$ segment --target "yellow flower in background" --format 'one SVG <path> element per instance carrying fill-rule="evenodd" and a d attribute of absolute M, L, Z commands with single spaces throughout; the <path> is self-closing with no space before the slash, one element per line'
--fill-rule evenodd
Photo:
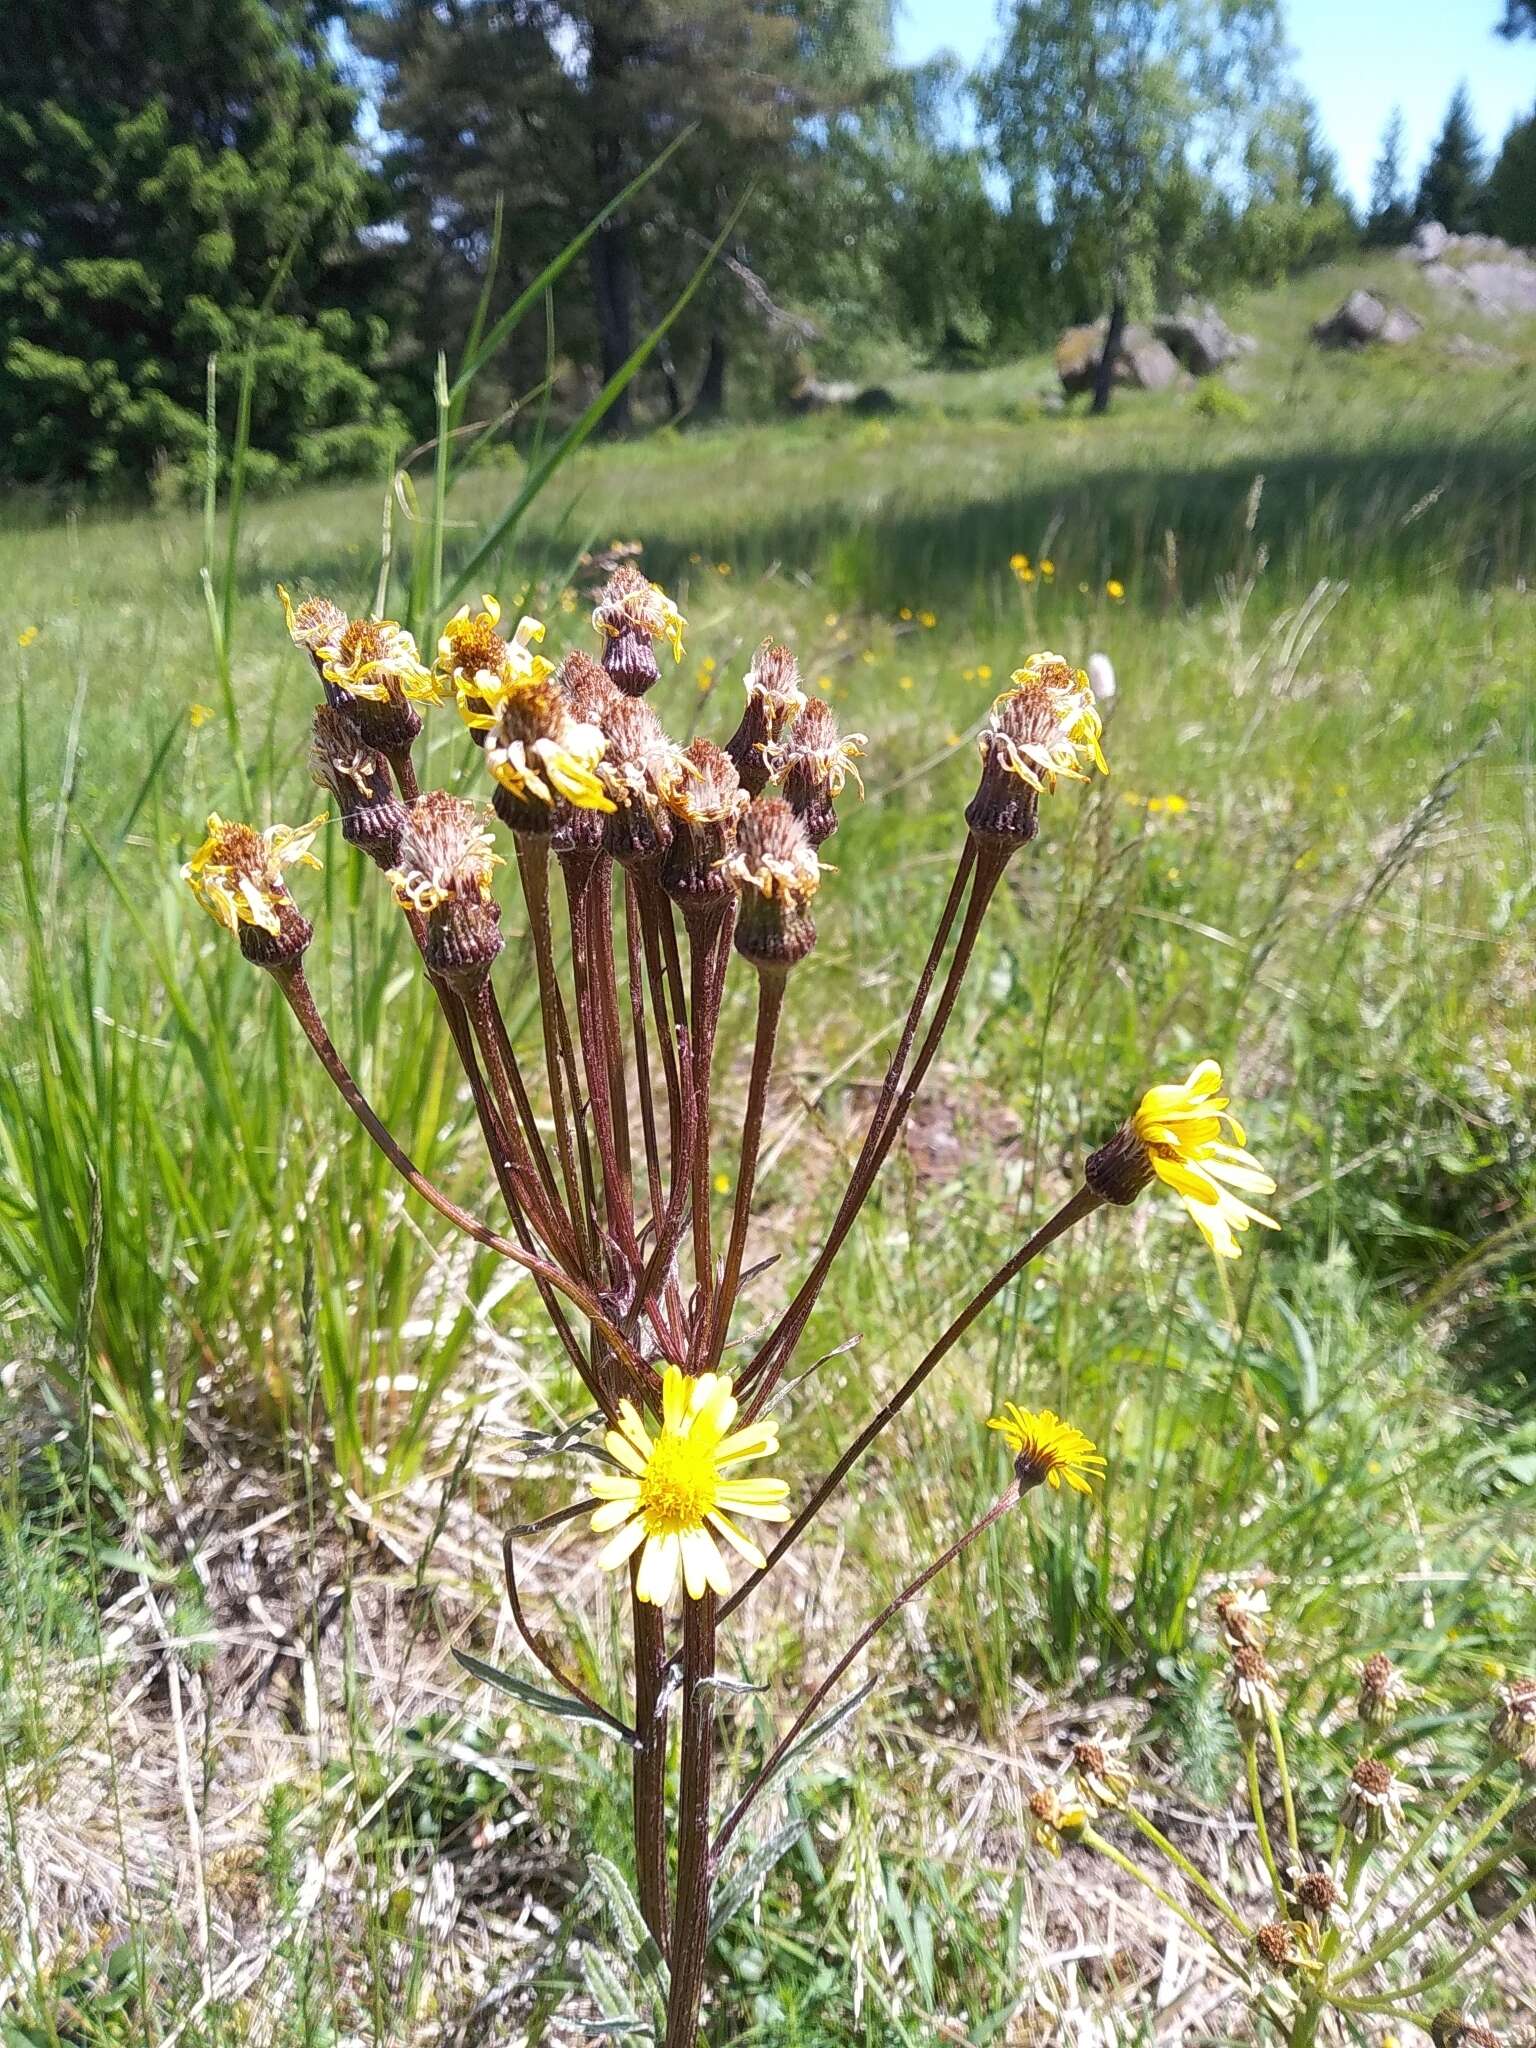
<path fill-rule="evenodd" d="M 1016 552 L 1009 557 L 1009 565 L 1012 570 L 1017 573 L 1030 566 L 1028 554 L 1021 552 Z"/>
<path fill-rule="evenodd" d="M 729 562 L 721 561 L 715 565 L 718 574 L 723 577 L 728 577 L 733 573 L 732 566 Z"/>
<path fill-rule="evenodd" d="M 1037 1412 L 1026 1411 L 1011 1401 L 1004 1404 L 1001 1415 L 990 1419 L 986 1427 L 1000 1432 L 1013 1456 L 1021 1487 L 1026 1489 L 1046 1483 L 1058 1491 L 1063 1483 L 1080 1494 L 1092 1495 L 1092 1481 L 1103 1476 L 1107 1462 L 1088 1437 L 1048 1409 Z"/>
<path fill-rule="evenodd" d="M 311 850 L 314 839 L 327 820 L 325 813 L 296 828 L 276 824 L 261 832 L 247 824 L 225 820 L 215 813 L 207 818 L 207 838 L 180 871 L 200 905 L 223 927 L 235 935 L 243 922 L 275 935 L 281 931 L 280 911 L 292 902 L 282 875 L 285 868 L 297 864 L 319 868 L 321 863 Z"/>
<path fill-rule="evenodd" d="M 1246 1231 L 1251 1222 L 1278 1229 L 1276 1220 L 1250 1206 L 1236 1191 L 1271 1194 L 1277 1185 L 1245 1148 L 1245 1130 L 1229 1109 L 1229 1098 L 1222 1093 L 1222 1071 L 1216 1060 L 1199 1062 L 1184 1082 L 1153 1087 L 1145 1094 L 1130 1123 L 1135 1138 L 1145 1149 L 1152 1172 L 1177 1194 L 1216 1255 L 1235 1259 L 1241 1254 L 1234 1232 Z"/>
<path fill-rule="evenodd" d="M 962 670 L 962 680 L 969 682 L 974 681 L 977 676 L 977 670 L 973 667 L 968 667 Z"/>
<path fill-rule="evenodd" d="M 914 678 L 909 674 L 903 674 L 898 679 L 898 687 L 904 690 L 911 690 L 914 686 Z"/>
<path fill-rule="evenodd" d="M 771 1522 L 788 1521 L 787 1486 L 782 1480 L 737 1477 L 736 1467 L 778 1451 L 777 1423 L 764 1420 L 732 1432 L 738 1408 L 730 1377 L 709 1373 L 693 1380 L 669 1364 L 662 1381 L 662 1428 L 654 1439 L 632 1402 L 621 1402 L 619 1427 L 606 1432 L 605 1448 L 622 1470 L 597 1476 L 589 1484 L 599 1503 L 590 1522 L 593 1533 L 610 1535 L 597 1560 L 604 1569 L 618 1569 L 641 1550 L 635 1595 L 643 1602 L 662 1606 L 669 1599 L 681 1574 L 687 1597 L 698 1599 L 709 1589 L 728 1595 L 731 1583 L 715 1535 L 721 1535 L 756 1570 L 766 1563 L 762 1551 L 734 1525 L 733 1514 Z"/>
<path fill-rule="evenodd" d="M 918 624 L 926 629 L 931 629 L 937 625 L 937 615 L 930 610 L 922 610 L 917 615 Z"/>
<path fill-rule="evenodd" d="M 1040 561 L 1039 568 L 1039 573 L 1043 580 L 1051 580 L 1055 573 L 1055 566 L 1053 561 L 1047 558 Z"/>
<path fill-rule="evenodd" d="M 1018 579 L 1020 583 L 1026 585 L 1031 584 L 1036 580 L 1035 571 L 1031 568 L 1025 568 L 1018 573 Z"/>
<path fill-rule="evenodd" d="M 215 715 L 212 708 L 200 702 L 194 702 L 189 708 L 189 721 L 193 730 L 198 730 L 212 719 Z"/>
<path fill-rule="evenodd" d="M 991 666 L 987 664 L 980 664 L 976 671 L 977 678 L 984 682 L 991 680 L 993 672 Z"/>
<path fill-rule="evenodd" d="M 30 625 L 21 630 L 18 636 L 18 646 L 24 649 L 33 645 L 40 635 L 40 628 L 35 625 Z"/>
<path fill-rule="evenodd" d="M 1112 578 L 1106 582 L 1105 589 L 1110 600 L 1118 602 L 1123 600 L 1125 596 L 1125 587 L 1118 579 Z"/>
<path fill-rule="evenodd" d="M 713 1183 L 716 1194 L 724 1195 L 729 1193 L 732 1185 L 729 1175 L 722 1170 L 715 1175 Z"/>

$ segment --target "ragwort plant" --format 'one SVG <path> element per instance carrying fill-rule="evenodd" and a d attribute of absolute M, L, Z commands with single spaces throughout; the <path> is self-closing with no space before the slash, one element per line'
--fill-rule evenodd
<path fill-rule="evenodd" d="M 500 1228 L 466 1211 L 423 1173 L 365 1096 L 321 1015 L 303 965 L 313 931 L 289 884 L 316 856 L 325 817 L 262 829 L 216 817 L 183 872 L 198 900 L 272 979 L 345 1104 L 407 1185 L 477 1245 L 527 1272 L 589 1407 L 545 1446 L 597 1466 L 582 1497 L 505 1538 L 509 1613 L 553 1691 L 464 1657 L 469 1669 L 533 1706 L 592 1723 L 631 1752 L 635 1901 L 615 1868 L 594 1856 L 593 1874 L 642 1963 L 651 2017 L 627 2016 L 602 1971 L 587 1984 L 613 2018 L 676 2048 L 697 2043 L 712 1935 L 794 1839 L 794 1823 L 727 1865 L 745 1825 L 777 1777 L 863 1698 L 827 1703 L 879 1632 L 976 1540 L 1042 1484 L 1089 1494 L 1106 1461 L 1087 1437 L 1052 1413 L 1006 1402 L 990 1423 L 1013 1456 L 1013 1478 L 998 1499 L 857 1631 L 746 1781 L 716 1802 L 714 1729 L 723 1633 L 964 1334 L 1030 1263 L 1100 1207 L 1130 1205 L 1155 1178 L 1174 1190 L 1217 1255 L 1230 1260 L 1274 1183 L 1251 1156 L 1211 1059 L 1178 1084 L 1156 1086 L 1084 1167 L 1075 1191 L 975 1292 L 801 1502 L 761 1466 L 778 1452 L 783 1412 L 815 1395 L 785 1378 L 839 1256 L 933 1066 L 1001 876 L 1038 832 L 1040 797 L 1105 771 L 1101 718 L 1086 677 L 1053 653 L 1037 654 L 1016 671 L 980 733 L 981 774 L 951 883 L 838 1210 L 785 1308 L 761 1335 L 744 1331 L 755 1180 L 780 1024 L 794 973 L 814 947 L 824 845 L 865 746 L 804 690 L 793 654 L 766 642 L 747 670 L 742 718 L 726 742 L 671 740 L 649 703 L 662 642 L 680 657 L 685 621 L 630 560 L 618 563 L 594 609 L 595 651 L 546 660 L 537 620 L 507 631 L 492 597 L 449 618 L 429 665 L 401 625 L 282 595 L 291 637 L 319 677 L 311 772 L 338 806 L 342 838 L 385 873 L 467 1084 L 508 1221 Z M 527 1617 L 517 1581 L 518 1539 L 588 1513 L 599 1566 L 627 1575 L 632 1636 L 628 1706 L 607 1699 Z M 756 1022 L 740 1127 L 714 1129 L 712 1081 L 718 1020 L 733 955 L 756 979 Z M 491 804 L 419 786 L 412 756 L 425 708 L 452 700 L 483 756 Z M 495 875 L 515 867 L 528 941 L 518 971 L 537 988 L 540 1057 L 524 1066 L 508 1028 L 495 971 L 505 945 Z M 735 1192 L 718 1241 L 711 1197 L 719 1173 Z M 679 1726 L 675 1797 L 668 1771 L 673 1723 Z"/>
<path fill-rule="evenodd" d="M 1420 1819 L 1410 1816 L 1411 1782 L 1380 1752 L 1410 1690 L 1389 1657 L 1375 1652 L 1361 1666 L 1356 1704 L 1358 1751 L 1329 1811 L 1307 1812 L 1288 1761 L 1284 1730 L 1286 1706 L 1266 1651 L 1263 1592 L 1234 1588 L 1218 1596 L 1215 1609 L 1226 1655 L 1225 1702 L 1241 1745 L 1248 1810 L 1272 1896 L 1270 1917 L 1251 1921 L 1224 1888 L 1163 1833 L 1139 1803 L 1138 1782 L 1123 1753 L 1095 1740 L 1075 1744 L 1062 1783 L 1038 1786 L 1029 1799 L 1033 1840 L 1046 1854 L 1059 1858 L 1070 1845 L 1099 1856 L 1144 1887 L 1196 1935 L 1220 1967 L 1247 1995 L 1256 2021 L 1291 2048 L 1310 2048 L 1334 2025 L 1339 2039 L 1358 2039 L 1364 2021 L 1415 2024 L 1441 2048 L 1499 2048 L 1499 2037 L 1452 2001 L 1501 1934 L 1536 1902 L 1536 1888 L 1522 1883 L 1504 1908 L 1466 1929 L 1454 1925 L 1458 1910 L 1536 1839 L 1536 1678 L 1501 1683 L 1482 1762 L 1454 1782 Z M 1149 1850 L 1184 1881 L 1190 1904 L 1180 1904 L 1141 1859 Z M 1279 1802 L 1267 1801 L 1260 1752 L 1266 1750 Z"/>

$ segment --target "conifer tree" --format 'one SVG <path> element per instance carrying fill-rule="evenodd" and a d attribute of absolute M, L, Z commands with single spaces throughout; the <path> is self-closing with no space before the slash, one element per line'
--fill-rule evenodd
<path fill-rule="evenodd" d="M 1508 131 L 1488 181 L 1484 215 L 1489 231 L 1512 243 L 1524 246 L 1536 246 L 1536 112 L 1514 123 Z"/>
<path fill-rule="evenodd" d="M 1463 82 L 1454 92 L 1441 130 L 1426 165 L 1415 202 L 1414 217 L 1419 222 L 1438 221 L 1453 233 L 1466 233 L 1478 227 L 1484 186 L 1481 144 L 1474 125 L 1469 94 Z"/>
<path fill-rule="evenodd" d="M 369 371 L 386 338 L 377 308 L 381 262 L 358 238 L 373 203 L 369 177 L 351 144 L 356 100 L 337 75 L 317 11 L 297 0 L 12 0 L 0 73 L 0 478 L 139 488 L 162 466 L 197 473 L 202 458 L 207 357 L 219 356 L 226 404 L 232 405 L 242 355 L 255 342 L 259 361 L 252 431 L 252 475 L 319 475 L 377 460 L 396 433 Z"/>
<path fill-rule="evenodd" d="M 1412 222 L 1412 211 L 1405 186 L 1404 159 L 1405 122 L 1401 107 L 1394 106 L 1384 129 L 1378 156 L 1373 170 L 1370 203 L 1365 232 L 1367 241 L 1378 246 L 1394 246 L 1404 241 Z"/>

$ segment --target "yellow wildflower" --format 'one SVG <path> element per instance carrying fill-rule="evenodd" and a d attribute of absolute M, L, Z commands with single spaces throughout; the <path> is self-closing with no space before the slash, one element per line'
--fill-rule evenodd
<path fill-rule="evenodd" d="M 310 848 L 327 819 L 325 813 L 296 828 L 276 824 L 261 832 L 247 824 L 225 820 L 215 813 L 208 816 L 206 839 L 181 869 L 182 877 L 201 906 L 225 929 L 237 935 L 243 922 L 275 936 L 281 931 L 281 911 L 293 901 L 282 876 L 285 868 L 297 864 L 318 868 L 322 865 Z"/>
<path fill-rule="evenodd" d="M 1219 1064 L 1210 1058 L 1199 1063 L 1183 1082 L 1148 1089 L 1130 1123 L 1133 1136 L 1144 1147 L 1151 1172 L 1175 1191 L 1214 1252 L 1229 1259 L 1240 1256 L 1234 1232 L 1247 1230 L 1251 1222 L 1278 1229 L 1275 1220 L 1252 1207 L 1232 1190 L 1261 1194 L 1273 1193 L 1276 1184 L 1245 1148 L 1245 1131 L 1229 1108 Z"/>
<path fill-rule="evenodd" d="M 1086 1435 L 1048 1410 L 1027 1412 L 1011 1401 L 1004 1404 L 1002 1414 L 989 1420 L 987 1426 L 1001 1433 L 1013 1457 L 1021 1486 L 1025 1490 L 1045 1482 L 1058 1491 L 1063 1482 L 1074 1491 L 1091 1496 L 1091 1481 L 1104 1475 L 1106 1460 Z"/>

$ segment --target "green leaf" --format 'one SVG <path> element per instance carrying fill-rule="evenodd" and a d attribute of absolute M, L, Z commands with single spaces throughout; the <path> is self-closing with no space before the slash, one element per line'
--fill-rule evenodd
<path fill-rule="evenodd" d="M 559 1718 L 570 1719 L 594 1726 L 634 1747 L 636 1739 L 609 1717 L 594 1710 L 583 1702 L 572 1697 L 545 1691 L 456 1648 L 454 1657 L 470 1675 L 526 1704 Z"/>
<path fill-rule="evenodd" d="M 781 1859 L 797 1844 L 809 1827 L 808 1818 L 801 1816 L 791 1821 L 752 1848 L 733 1877 L 720 1891 L 709 1925 L 710 1940 L 714 1939 L 749 1902 L 761 1883 Z"/>
<path fill-rule="evenodd" d="M 598 1854 L 591 1854 L 587 1861 L 589 1878 L 604 1900 L 626 1950 L 663 2005 L 670 1995 L 670 1971 L 648 1927 L 624 1875 L 611 1860 Z"/>

